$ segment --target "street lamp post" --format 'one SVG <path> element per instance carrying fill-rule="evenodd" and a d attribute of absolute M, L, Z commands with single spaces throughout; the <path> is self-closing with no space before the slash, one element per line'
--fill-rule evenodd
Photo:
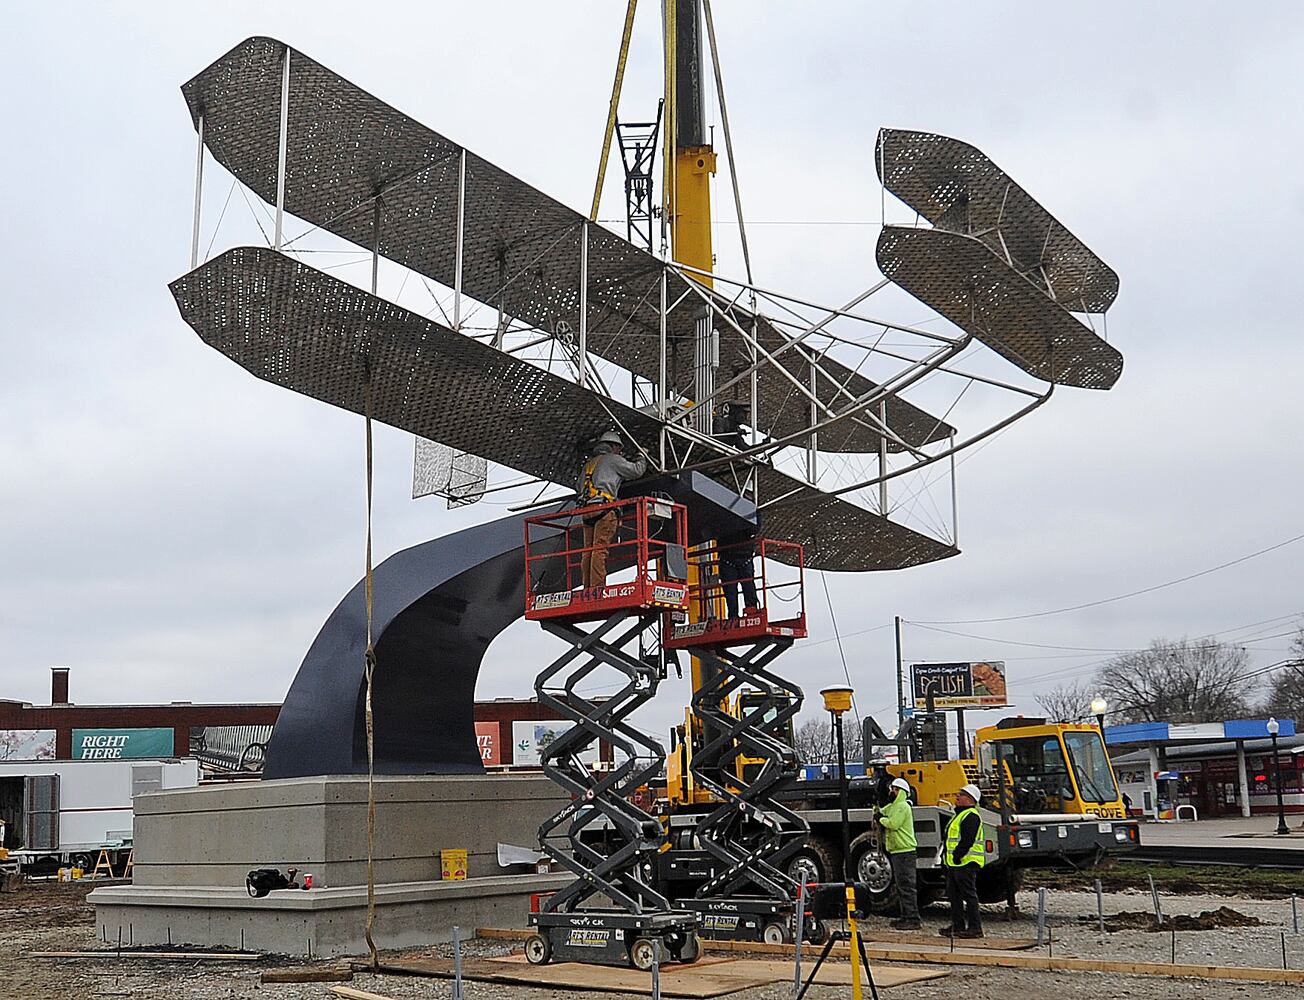
<path fill-rule="evenodd" d="M 1090 708 L 1097 720 L 1102 736 L 1102 741 L 1104 738 L 1104 721 L 1108 708 L 1108 701 L 1102 697 L 1098 696 L 1092 700 Z"/>
<path fill-rule="evenodd" d="M 1267 727 L 1272 743 L 1272 752 L 1276 789 L 1278 824 L 1276 831 L 1276 835 L 1286 835 L 1290 832 L 1285 819 L 1282 782 L 1278 749 L 1278 735 L 1280 728 L 1278 721 L 1273 717 L 1267 721 Z"/>

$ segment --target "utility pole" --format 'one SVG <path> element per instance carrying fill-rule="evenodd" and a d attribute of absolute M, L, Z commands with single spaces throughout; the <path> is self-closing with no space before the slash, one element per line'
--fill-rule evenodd
<path fill-rule="evenodd" d="M 904 676 L 902 653 L 902 645 L 901 628 L 902 620 L 900 616 L 895 616 L 895 637 L 896 659 L 898 723 L 898 735 L 905 722 L 906 714 L 905 709 Z"/>

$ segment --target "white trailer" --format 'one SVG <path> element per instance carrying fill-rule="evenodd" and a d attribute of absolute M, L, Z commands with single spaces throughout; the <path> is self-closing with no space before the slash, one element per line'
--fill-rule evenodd
<path fill-rule="evenodd" d="M 123 867 L 132 842 L 133 802 L 134 796 L 160 790 L 193 787 L 199 783 L 199 768 L 196 759 L 115 759 L 0 762 L 0 843 L 9 850 L 9 860 L 24 869 L 52 869 L 61 866 L 93 868 L 101 849 L 107 849 L 117 871 Z"/>

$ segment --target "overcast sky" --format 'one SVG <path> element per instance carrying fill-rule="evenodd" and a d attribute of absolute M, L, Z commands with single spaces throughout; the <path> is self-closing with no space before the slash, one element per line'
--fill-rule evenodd
<path fill-rule="evenodd" d="M 827 577 L 861 711 L 890 715 L 894 701 L 892 618 L 937 623 L 1003 618 L 1094 601 L 1196 572 L 1301 534 L 1299 229 L 1304 223 L 1304 124 L 1299 113 L 1304 10 L 1283 1 L 1237 16 L 1225 5 L 1093 5 L 716 1 L 716 18 L 759 283 L 839 302 L 873 281 L 879 198 L 871 154 L 879 126 L 938 131 L 979 145 L 1120 273 L 1122 290 L 1109 318 L 1110 339 L 1127 357 L 1123 378 L 1110 393 L 1067 389 L 960 466 L 960 557 L 900 573 Z M 74 701 L 280 701 L 318 627 L 362 570 L 362 429 L 357 417 L 257 381 L 200 342 L 178 316 L 166 283 L 188 269 L 195 139 L 178 86 L 244 37 L 270 33 L 581 211 L 588 206 L 624 3 L 475 4 L 40 4 L 11 9 L 0 46 L 4 386 L 0 406 L 0 697 L 46 703 L 49 664 L 71 665 Z M 1222 633 L 1247 644 L 1256 665 L 1282 659 L 1300 595 L 1301 542 L 1177 587 L 1071 614 L 980 624 L 905 626 L 906 659 L 1004 659 L 1020 709 L 1034 711 L 1033 692 L 1152 639 Z M 450 514 L 439 500 L 410 501 L 411 436 L 386 428 L 379 431 L 376 537 L 382 555 L 504 512 L 488 503 Z M 843 676 L 820 580 L 811 577 L 812 638 L 782 661 L 810 695 Z M 528 647 L 538 629 L 519 622 L 490 651 L 479 695 L 527 697 L 540 664 Z M 652 110 L 660 88 L 656 4 L 644 0 L 627 82 L 627 116 Z M 660 731 L 680 713 L 685 685 L 669 684 L 645 724 Z M 205 212 L 218 211 L 231 180 L 212 166 Z M 620 211 L 616 187 L 602 215 Z M 228 212 L 250 216 L 237 194 Z"/>

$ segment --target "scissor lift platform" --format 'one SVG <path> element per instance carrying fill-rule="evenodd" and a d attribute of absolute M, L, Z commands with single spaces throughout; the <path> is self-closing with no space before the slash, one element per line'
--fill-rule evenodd
<path fill-rule="evenodd" d="M 569 794 L 572 799 L 539 827 L 540 850 L 577 878 L 549 898 L 543 911 L 528 918 L 537 931 L 526 944 L 526 960 L 541 965 L 554 959 L 649 969 L 659 962 L 693 962 L 701 955 L 696 913 L 673 905 L 647 878 L 665 837 L 660 822 L 638 802 L 638 794 L 664 766 L 665 747 L 629 722 L 629 716 L 653 697 L 667 667 L 659 638 L 665 614 L 688 607 L 687 512 L 683 505 L 654 497 L 634 497 L 525 520 L 526 615 L 570 647 L 540 672 L 534 685 L 539 702 L 574 724 L 539 752 L 543 773 Z M 584 762 L 584 753 L 604 741 L 622 754 L 613 770 L 599 771 Z M 594 820 L 604 824 L 609 834 L 599 842 L 586 842 L 581 835 Z M 582 689 L 613 680 L 615 692 L 596 700 Z M 619 581 L 606 584 L 604 570 L 591 571 L 589 564 L 596 556 Z"/>
<path fill-rule="evenodd" d="M 688 612 L 670 613 L 663 634 L 663 646 L 668 649 L 740 645 L 768 638 L 800 639 L 808 635 L 804 599 L 804 554 L 802 545 L 766 538 L 759 538 L 730 545 L 704 547 L 695 551 L 691 558 L 699 570 L 696 582 L 690 585 L 687 596 Z M 719 567 L 740 551 L 746 553 L 754 550 L 751 573 L 728 580 L 722 578 Z M 749 583 L 756 589 L 756 604 L 742 605 L 743 594 L 738 595 L 740 615 L 732 617 L 727 614 L 724 587 L 736 586 L 741 590 Z"/>
<path fill-rule="evenodd" d="M 653 497 L 641 496 L 528 518 L 525 523 L 526 598 L 525 617 L 530 620 L 565 619 L 571 621 L 605 620 L 618 611 L 682 611 L 688 608 L 687 559 L 684 541 L 687 534 L 687 514 L 684 505 Z M 632 578 L 592 587 L 583 586 L 582 564 L 600 549 L 605 549 L 610 574 L 624 576 L 632 569 Z M 585 526 L 614 513 L 618 523 L 610 545 L 585 544 Z"/>

